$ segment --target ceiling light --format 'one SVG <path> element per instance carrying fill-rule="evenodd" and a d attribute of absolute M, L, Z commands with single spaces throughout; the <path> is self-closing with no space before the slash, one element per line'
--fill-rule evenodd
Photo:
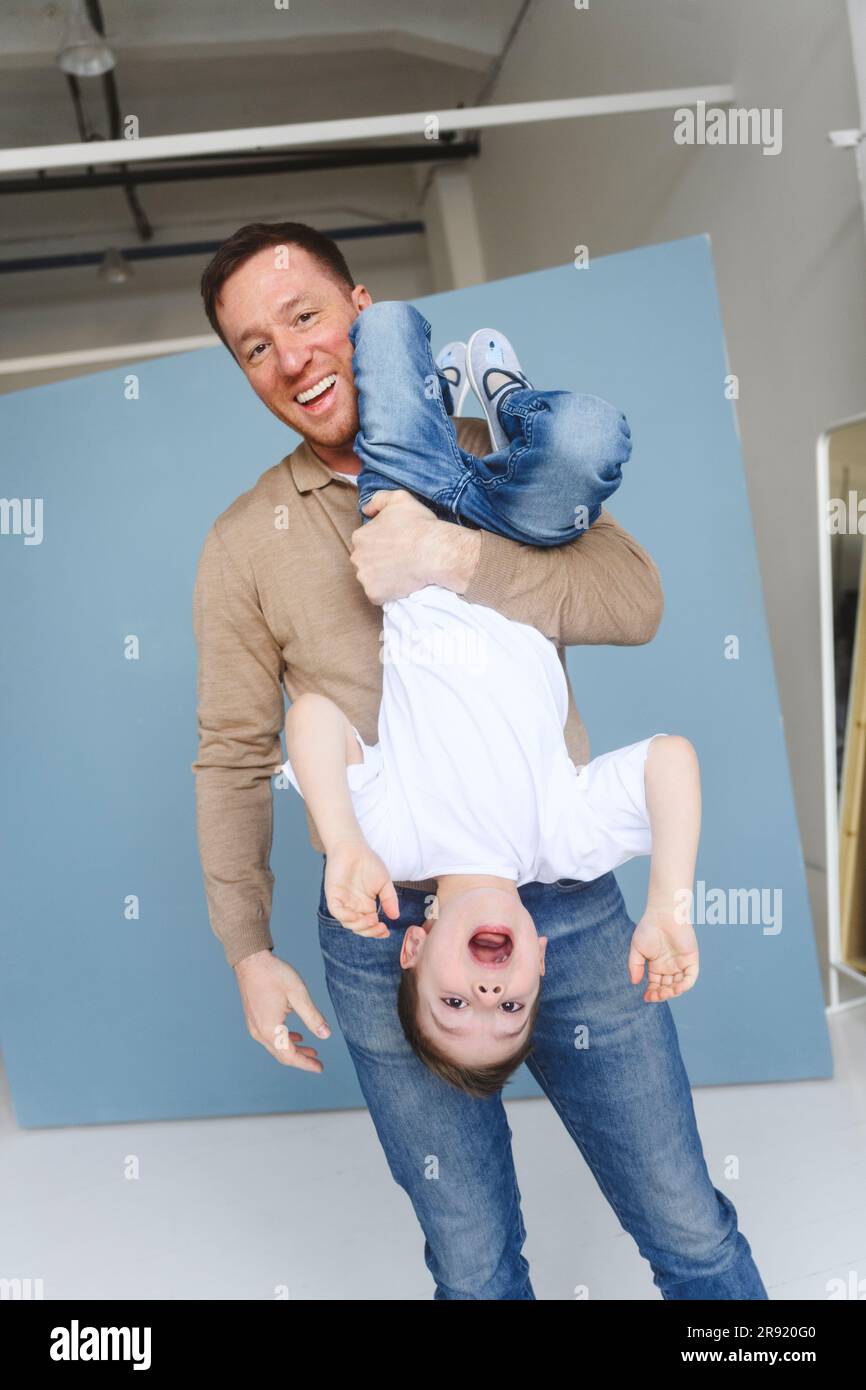
<path fill-rule="evenodd" d="M 63 43 L 57 57 L 58 64 L 64 72 L 82 78 L 99 76 L 115 67 L 115 57 L 113 51 L 92 24 L 85 8 L 84 0 L 68 0 L 66 26 Z"/>
<path fill-rule="evenodd" d="M 108 249 L 100 265 L 97 273 L 99 278 L 111 284 L 123 284 L 130 280 L 134 274 L 132 268 L 117 248 L 112 247 Z"/>

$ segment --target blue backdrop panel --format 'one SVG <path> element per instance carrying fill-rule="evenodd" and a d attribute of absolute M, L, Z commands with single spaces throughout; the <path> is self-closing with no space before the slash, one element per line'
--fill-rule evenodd
<path fill-rule="evenodd" d="M 191 596 L 199 550 L 213 518 L 298 442 L 259 402 L 222 348 L 172 356 L 0 397 L 4 496 L 43 500 L 42 543 L 26 545 L 22 534 L 0 535 L 3 570 L 3 820 L 2 1042 L 18 1121 L 33 1126 L 346 1107 L 364 1103 L 339 1031 L 318 1047 L 326 1069 L 319 1077 L 278 1065 L 246 1033 L 236 983 L 208 923 L 195 836 L 193 760 L 197 752 Z M 486 324 L 511 336 L 535 384 L 597 393 L 626 410 L 635 448 L 610 510 L 649 550 L 661 570 L 667 605 L 658 636 L 643 648 L 572 648 L 569 669 L 595 754 L 662 730 L 685 733 L 700 750 L 705 821 L 696 877 L 729 904 L 718 922 L 698 923 L 703 968 L 697 988 L 672 1005 L 693 1085 L 828 1077 L 831 1064 L 802 860 L 733 405 L 725 394 L 725 350 L 708 237 L 698 236 L 601 259 L 588 270 L 561 267 L 416 301 L 434 326 L 434 348 Z M 318 947 L 316 913 L 321 862 L 308 843 L 302 802 L 290 787 L 275 791 L 273 930 L 277 952 L 297 967 L 334 1028 Z M 642 911 L 646 860 L 629 864 L 618 874 L 633 919 Z M 737 889 L 765 892 L 763 920 L 729 921 Z M 505 1092 L 508 1097 L 540 1094 L 524 1067 Z M 124 390 L 130 374 L 139 378 L 138 400 Z M 128 638 L 139 641 L 139 659 L 126 659 Z M 740 643 L 736 660 L 724 655 L 730 636 Z M 124 910 L 132 894 L 140 904 L 137 918 Z"/>

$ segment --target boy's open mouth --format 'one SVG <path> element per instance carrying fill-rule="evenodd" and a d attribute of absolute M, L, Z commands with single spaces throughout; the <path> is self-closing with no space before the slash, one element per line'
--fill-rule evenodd
<path fill-rule="evenodd" d="M 483 927 L 474 933 L 469 942 L 470 953 L 477 962 L 486 965 L 498 965 L 506 963 L 512 954 L 513 944 L 510 932 L 492 927 Z"/>

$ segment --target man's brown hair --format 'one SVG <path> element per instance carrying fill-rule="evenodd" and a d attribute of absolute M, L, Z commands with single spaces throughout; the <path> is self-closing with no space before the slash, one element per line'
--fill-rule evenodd
<path fill-rule="evenodd" d="M 304 250 L 319 263 L 321 269 L 342 285 L 347 295 L 356 286 L 348 266 L 337 244 L 325 234 L 306 224 L 290 221 L 277 223 L 252 223 L 239 228 L 217 251 L 205 268 L 201 278 L 200 287 L 206 315 L 212 327 L 227 348 L 231 349 L 221 329 L 217 315 L 217 307 L 220 290 L 231 274 L 261 250 L 282 245 L 294 245 Z"/>
<path fill-rule="evenodd" d="M 397 998 L 398 1015 L 405 1036 L 416 1056 L 435 1074 L 452 1085 L 477 1098 L 486 1098 L 496 1094 L 531 1052 L 533 1047 L 532 1035 L 541 1001 L 541 982 L 531 1009 L 525 1037 L 518 1049 L 507 1058 L 486 1066 L 466 1066 L 455 1062 L 442 1052 L 418 1024 L 418 993 L 416 967 L 402 969 Z"/>

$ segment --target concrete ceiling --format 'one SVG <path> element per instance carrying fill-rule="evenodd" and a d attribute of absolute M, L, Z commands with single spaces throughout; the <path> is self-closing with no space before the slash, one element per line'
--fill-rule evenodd
<path fill-rule="evenodd" d="M 523 7 L 523 0 L 422 0 L 290 0 L 287 9 L 237 0 L 101 0 L 106 36 L 116 56 L 115 74 L 121 117 L 136 116 L 141 136 L 475 105 Z M 153 233 L 151 244 L 220 239 L 244 221 L 295 217 L 325 228 L 418 217 L 418 165 L 372 170 L 358 169 L 143 185 L 135 193 Z M 65 29 L 66 3 L 35 4 L 6 0 L 0 15 L 0 145 L 7 147 L 76 142 L 81 138 L 70 87 L 56 60 Z M 142 245 L 143 239 L 121 188 L 0 194 L 0 259 Z M 95 291 L 93 267 L 0 274 L 0 295 L 10 308 L 45 299 L 77 301 Z M 111 134 L 101 78 L 80 80 L 83 114 L 88 129 L 104 139 Z M 189 264 L 168 260 L 149 265 L 148 280 L 164 289 L 189 276 Z"/>

